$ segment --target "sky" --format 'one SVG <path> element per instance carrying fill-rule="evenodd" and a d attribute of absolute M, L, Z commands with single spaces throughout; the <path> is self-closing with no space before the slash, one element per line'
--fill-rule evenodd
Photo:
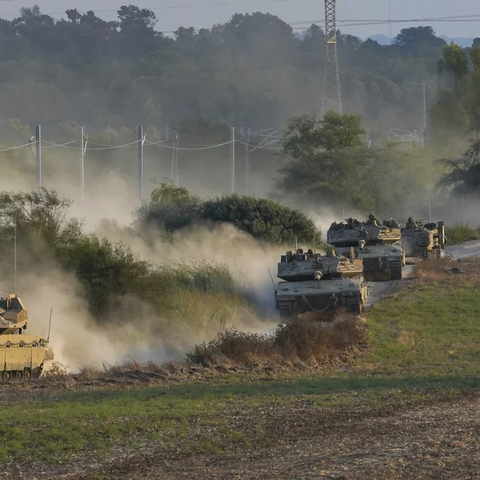
<path fill-rule="evenodd" d="M 119 5 L 132 4 L 153 10 L 158 18 L 157 29 L 166 32 L 174 31 L 180 26 L 202 28 L 208 28 L 217 23 L 224 23 L 235 13 L 243 13 L 259 11 L 276 15 L 299 30 L 303 27 L 316 21 L 322 22 L 324 15 L 324 8 L 322 0 L 148 0 L 81 0 L 40 0 L 28 2 L 24 0 L 0 0 L 0 18 L 15 18 L 21 7 L 37 3 L 43 12 L 57 18 L 64 17 L 63 12 L 69 8 L 77 8 L 80 12 L 92 10 L 99 16 L 106 19 L 114 19 Z M 453 3 L 449 0 L 337 0 L 337 11 L 338 27 L 344 32 L 364 38 L 370 35 L 382 34 L 395 36 L 401 28 L 414 25 L 432 25 L 438 35 L 446 35 L 450 37 L 480 37 L 480 2 L 476 0 L 457 0 Z M 390 14 L 389 3 L 391 3 L 391 20 L 424 19 L 465 15 L 478 15 L 474 21 L 449 21 L 434 22 L 427 20 L 418 24 L 411 22 L 364 26 L 342 26 L 343 21 L 354 20 L 388 20 Z"/>

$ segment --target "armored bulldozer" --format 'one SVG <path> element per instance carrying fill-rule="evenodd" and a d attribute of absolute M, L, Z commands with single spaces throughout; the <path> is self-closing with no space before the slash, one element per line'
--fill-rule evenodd
<path fill-rule="evenodd" d="M 401 231 L 401 244 L 407 257 L 417 257 L 426 259 L 433 258 L 438 258 L 442 256 L 442 252 L 445 248 L 446 243 L 445 228 L 443 220 L 436 223 L 432 222 L 426 223 L 422 221 L 416 222 L 410 217 L 405 227 Z"/>
<path fill-rule="evenodd" d="M 51 349 L 48 345 L 48 340 L 34 335 L 30 335 L 23 333 L 27 329 L 28 319 L 28 313 L 21 300 L 17 295 L 11 295 L 7 298 L 0 298 L 0 379 L 40 377 L 47 363 L 53 360 L 53 353 Z"/>
<path fill-rule="evenodd" d="M 352 313 L 362 313 L 368 296 L 367 286 L 363 274 L 363 263 L 361 259 L 353 258 L 353 251 L 350 258 L 338 255 L 333 251 L 329 251 L 325 256 L 310 250 L 305 255 L 301 249 L 295 253 L 289 251 L 282 255 L 278 268 L 277 277 L 284 281 L 279 282 L 275 292 L 276 307 L 282 320 L 290 320 L 307 313 L 316 317 L 329 317 L 342 308 Z"/>
<path fill-rule="evenodd" d="M 351 218 L 344 223 L 332 223 L 327 233 L 327 242 L 335 247 L 338 253 L 343 254 L 353 247 L 355 256 L 363 260 L 365 278 L 369 281 L 397 280 L 402 278 L 402 268 L 405 264 L 405 255 L 400 243 L 401 237 L 401 226 L 394 220 L 386 221 L 382 224 L 371 214 L 365 223 Z"/>

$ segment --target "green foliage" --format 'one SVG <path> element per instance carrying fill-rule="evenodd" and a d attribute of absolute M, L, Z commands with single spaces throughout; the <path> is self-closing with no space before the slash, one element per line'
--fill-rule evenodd
<path fill-rule="evenodd" d="M 361 135 L 365 133 L 361 126 L 361 118 L 355 115 L 339 114 L 333 111 L 330 111 L 325 114 L 323 121 L 308 115 L 303 115 L 295 117 L 289 122 L 282 141 L 282 153 L 296 159 L 308 157 L 315 155 L 319 150 L 332 152 L 342 149 L 359 146 L 362 144 Z"/>
<path fill-rule="evenodd" d="M 249 196 L 233 195 L 227 195 L 213 200 L 208 200 L 204 203 L 202 211 L 202 218 L 209 221 L 226 223 L 230 223 L 259 240 L 280 245 L 292 245 L 296 242 L 314 245 L 321 245 L 321 233 L 313 221 L 306 214 L 273 201 Z"/>
<path fill-rule="evenodd" d="M 186 189 L 174 187 L 172 184 L 164 183 L 152 193 L 151 200 L 142 206 L 137 213 L 137 224 L 139 228 L 143 226 L 154 225 L 167 232 L 174 232 L 189 224 L 201 221 L 219 223 L 228 223 L 249 234 L 257 240 L 280 245 L 292 245 L 296 241 L 313 245 L 321 245 L 321 232 L 307 215 L 297 210 L 282 205 L 271 200 L 234 194 L 201 201 L 198 197 L 190 195 Z"/>
<path fill-rule="evenodd" d="M 193 219 L 199 216 L 202 208 L 201 199 L 198 197 L 190 194 L 187 189 L 180 187 L 175 187 L 172 182 L 161 182 L 151 193 L 150 201 L 142 205 L 138 212 L 138 217 L 143 220 L 156 226 L 167 232 L 173 232 L 190 224 Z"/>
<path fill-rule="evenodd" d="M 160 316 L 168 321 L 184 324 L 189 334 L 196 335 L 210 331 L 214 333 L 234 320 L 240 312 L 249 314 L 249 306 L 241 297 L 231 273 L 225 265 L 202 262 L 187 264 L 171 262 L 158 265 L 140 259 L 124 244 L 113 244 L 107 240 L 83 234 L 81 222 L 67 217 L 70 201 L 59 197 L 56 192 L 42 189 L 31 193 L 0 193 L 0 261 L 6 273 L 13 262 L 14 237 L 17 236 L 17 243 L 19 271 L 41 275 L 45 269 L 60 268 L 74 276 L 83 288 L 90 312 L 94 319 L 100 323 L 130 321 L 132 314 L 124 314 L 130 304 L 136 305 L 135 311 L 141 314 L 145 311 Z M 166 194 L 162 198 L 158 191 L 154 193 L 158 205 L 185 201 L 185 195 L 180 188 L 174 200 Z"/>
<path fill-rule="evenodd" d="M 436 129 L 435 136 L 437 143 L 442 144 L 441 136 L 445 137 L 443 141 L 448 140 L 454 135 L 459 135 L 463 136 L 467 133 L 477 136 L 480 131 L 480 47 L 475 44 L 469 53 L 472 69 L 469 64 L 466 51 L 453 42 L 444 48 L 442 59 L 439 62 L 439 72 L 447 78 L 446 85 L 438 90 L 437 101 L 432 110 L 432 123 Z"/>
<path fill-rule="evenodd" d="M 283 155 L 287 162 L 280 170 L 276 196 L 280 197 L 286 195 L 297 198 L 299 202 L 311 205 L 325 205 L 336 208 L 349 208 L 354 205 L 357 210 L 365 213 L 375 211 L 380 215 L 404 215 L 409 206 L 424 200 L 436 181 L 432 176 L 432 164 L 425 151 L 420 148 L 406 148 L 402 145 L 388 144 L 382 147 L 368 147 L 360 143 L 359 135 L 362 131 L 357 117 L 351 119 L 355 124 L 348 142 L 339 142 L 336 148 L 328 149 L 321 143 L 323 127 L 310 117 L 294 118 L 285 133 Z M 334 122 L 327 128 L 335 139 L 335 128 L 339 128 L 340 132 L 339 136 L 343 139 L 344 125 Z"/>
<path fill-rule="evenodd" d="M 18 193 L 0 192 L 0 261 L 5 265 L 11 264 L 12 251 L 15 237 L 18 247 L 19 266 L 27 270 L 33 257 L 38 265 L 46 265 L 56 253 L 60 256 L 82 238 L 81 223 L 77 220 L 67 218 L 70 201 L 59 197 L 56 192 L 40 188 L 40 190 L 28 193 Z"/>
<path fill-rule="evenodd" d="M 479 228 L 475 229 L 470 226 L 470 225 L 462 223 L 457 223 L 453 226 L 447 226 L 445 230 L 448 244 L 456 244 L 472 240 L 476 240 L 480 239 L 480 233 Z"/>
<path fill-rule="evenodd" d="M 480 185 L 480 140 L 471 140 L 467 149 L 461 157 L 456 159 L 443 159 L 439 161 L 447 168 L 447 172 L 439 179 L 439 184 L 450 189 L 454 195 L 464 198 L 468 196 L 476 196 Z"/>
<path fill-rule="evenodd" d="M 443 57 L 439 62 L 439 70 L 440 74 L 444 73 L 449 76 L 455 91 L 460 95 L 466 77 L 468 72 L 468 61 L 464 50 L 452 41 L 451 44 L 445 47 L 443 51 Z"/>

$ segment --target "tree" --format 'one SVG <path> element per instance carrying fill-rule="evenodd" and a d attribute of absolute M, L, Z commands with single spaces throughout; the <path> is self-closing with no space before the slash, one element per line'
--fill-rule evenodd
<path fill-rule="evenodd" d="M 480 190 L 480 140 L 478 138 L 470 140 L 468 147 L 460 158 L 448 159 L 442 159 L 440 162 L 449 170 L 440 178 L 439 185 L 448 188 L 456 196 L 463 198 L 470 196 L 478 197 Z"/>
<path fill-rule="evenodd" d="M 465 80 L 468 73 L 468 62 L 464 50 L 458 45 L 453 42 L 443 49 L 443 58 L 438 62 L 439 73 L 448 75 L 450 79 L 450 82 L 458 96 L 462 94 L 462 93 Z"/>
<path fill-rule="evenodd" d="M 432 27 L 428 26 L 403 28 L 394 40 L 394 45 L 407 53 L 407 55 L 416 57 L 427 54 L 433 54 L 439 51 L 444 47 L 446 42 L 442 39 L 436 36 Z"/>
<path fill-rule="evenodd" d="M 360 146 L 362 143 L 361 135 L 365 133 L 361 125 L 361 118 L 355 115 L 339 114 L 333 111 L 328 111 L 323 120 L 307 115 L 303 115 L 295 117 L 289 122 L 282 143 L 282 154 L 296 159 L 303 158 L 307 158 L 315 155 L 320 151 L 327 151 L 331 152 L 350 147 Z"/>
<path fill-rule="evenodd" d="M 71 201 L 59 197 L 55 191 L 50 191 L 43 188 L 29 193 L 16 193 L 0 192 L 0 239 L 11 239 L 16 234 L 26 250 L 34 257 L 41 258 L 42 254 L 61 251 L 67 248 L 81 236 L 81 223 L 74 219 L 67 219 L 68 210 L 71 205 Z"/>
<path fill-rule="evenodd" d="M 137 213 L 137 227 L 152 225 L 165 232 L 174 232 L 190 224 L 192 220 L 199 217 L 202 206 L 200 198 L 189 193 L 187 189 L 174 186 L 171 181 L 163 181 L 152 192 L 149 202 L 143 204 Z"/>

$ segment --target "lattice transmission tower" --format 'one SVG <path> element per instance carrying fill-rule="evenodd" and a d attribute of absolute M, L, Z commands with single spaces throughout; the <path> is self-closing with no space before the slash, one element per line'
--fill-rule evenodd
<path fill-rule="evenodd" d="M 323 89 L 322 102 L 322 109 L 321 113 L 323 117 L 326 112 L 331 109 L 343 113 L 340 78 L 338 61 L 337 44 L 336 11 L 336 0 L 325 0 L 325 32 L 326 40 Z"/>

